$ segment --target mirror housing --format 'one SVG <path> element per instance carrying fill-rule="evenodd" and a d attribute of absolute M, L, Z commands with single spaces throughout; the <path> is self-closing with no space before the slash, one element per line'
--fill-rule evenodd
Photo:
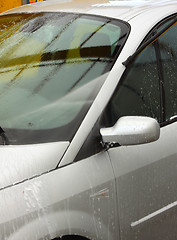
<path fill-rule="evenodd" d="M 158 123 L 155 119 L 149 117 L 131 116 L 126 116 L 120 118 L 113 127 L 99 129 L 104 143 L 117 143 L 123 146 L 136 145 L 148 143 L 158 140 L 160 135 L 160 127 Z"/>

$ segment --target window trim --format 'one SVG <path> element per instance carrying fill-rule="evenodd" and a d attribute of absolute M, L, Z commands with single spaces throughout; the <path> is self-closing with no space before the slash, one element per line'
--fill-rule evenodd
<path fill-rule="evenodd" d="M 156 54 L 157 63 L 159 80 L 160 96 L 160 107 L 161 111 L 160 122 L 160 127 L 163 127 L 168 125 L 177 121 L 177 116 L 170 120 L 165 120 L 165 99 L 164 80 L 162 65 L 160 51 L 158 39 L 159 39 L 161 35 L 162 35 L 175 24 L 177 24 L 177 13 L 176 13 L 169 16 L 168 16 L 156 24 L 150 31 L 143 40 L 133 55 L 129 56 L 126 61 L 122 63 L 126 68 L 126 69 L 121 78 L 122 79 L 125 74 L 127 70 L 128 65 L 147 47 L 152 44 L 154 44 L 154 46 Z M 173 20 L 158 32 L 156 31 L 167 22 L 171 20 L 169 19 Z M 118 84 L 120 84 L 121 80 L 120 80 Z"/>
<path fill-rule="evenodd" d="M 157 65 L 158 79 L 160 95 L 160 123 L 163 122 L 164 122 L 165 116 L 165 95 L 164 82 L 164 78 L 162 66 L 161 55 L 158 39 L 153 43 L 153 45 L 155 50 Z"/>
<path fill-rule="evenodd" d="M 138 55 L 147 47 L 151 44 L 153 43 L 165 32 L 177 22 L 177 14 L 174 14 L 164 19 L 156 25 L 150 31 L 143 40 L 137 49 L 134 53 L 135 54 L 130 55 L 122 64 L 127 68 L 127 67 L 134 59 Z M 174 18 L 174 20 L 170 23 L 167 26 L 157 33 L 154 33 L 158 30 L 156 29 L 165 23 L 164 22 L 170 21 L 169 20 L 170 18 Z"/>
<path fill-rule="evenodd" d="M 162 34 L 160 34 L 156 41 L 157 45 L 156 47 L 157 49 L 157 54 L 156 52 L 157 60 L 157 65 L 159 69 L 159 73 L 160 89 L 160 93 L 162 104 L 161 108 L 162 118 L 162 122 L 159 123 L 161 128 L 162 127 L 163 127 L 173 123 L 177 121 L 177 116 L 170 120 L 165 120 L 166 111 L 165 108 L 165 96 L 164 81 L 163 66 L 162 68 L 161 54 L 159 44 L 159 39 L 161 35 L 162 35 L 172 27 L 176 24 L 177 24 L 177 14 L 172 14 L 174 15 L 169 16 L 161 21 L 161 22 L 156 25 L 151 33 L 152 34 L 156 31 L 164 24 L 172 19 L 172 21 L 164 28 L 160 31 L 158 32 Z"/>

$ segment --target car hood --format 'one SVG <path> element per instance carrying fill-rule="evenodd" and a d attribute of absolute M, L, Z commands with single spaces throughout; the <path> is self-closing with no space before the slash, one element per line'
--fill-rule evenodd
<path fill-rule="evenodd" d="M 56 142 L 52 143 L 37 144 L 29 145 L 19 145 L 11 146 L 13 145 L 5 146 L 0 146 L 0 172 L 1 170 L 0 179 L 0 189 L 10 186 L 42 174 L 43 173 L 50 171 L 56 168 L 59 161 L 65 152 L 69 145 L 69 142 Z"/>

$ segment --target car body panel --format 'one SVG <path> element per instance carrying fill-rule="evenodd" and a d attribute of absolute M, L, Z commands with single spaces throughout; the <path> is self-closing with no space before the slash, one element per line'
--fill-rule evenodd
<path fill-rule="evenodd" d="M 5 13 L 27 12 L 55 12 L 59 11 L 77 13 L 81 13 L 97 15 L 105 16 L 119 19 L 128 21 L 133 18 L 140 14 L 148 13 L 149 17 L 149 22 L 153 21 L 150 17 L 153 12 L 153 8 L 156 12 L 155 16 L 161 17 L 162 16 L 161 12 L 155 10 L 158 9 L 164 9 L 166 13 L 171 12 L 174 8 L 175 4 L 175 0 L 168 1 L 159 1 L 161 0 L 156 1 L 150 0 L 152 1 L 142 1 L 142 2 L 134 0 L 132 1 L 119 1 L 97 0 L 88 1 L 76 0 L 69 1 L 51 0 L 40 2 L 28 5 L 21 6 L 17 8 L 6 11 Z"/>
<path fill-rule="evenodd" d="M 0 207 L 1 214 L 0 221 L 0 239 L 18 240 L 25 238 L 26 240 L 37 239 L 43 239 L 44 236 L 48 236 L 48 240 L 57 234 L 58 236 L 66 234 L 78 234 L 87 236 L 91 239 L 100 239 L 101 236 L 103 240 L 114 239 L 119 235 L 117 225 L 116 196 L 115 183 L 113 175 L 112 168 L 108 155 L 105 151 L 95 156 L 78 162 L 56 170 L 12 187 L 1 190 L 0 199 L 1 204 Z M 14 209 L 10 208 L 14 205 Z"/>
<path fill-rule="evenodd" d="M 133 239 L 131 240 L 142 239 L 146 240 L 150 239 L 154 239 L 158 240 L 163 239 L 176 239 L 177 230 L 176 213 L 177 206 L 176 204 L 177 194 L 175 189 L 177 188 L 177 152 L 176 145 L 177 137 L 175 133 L 177 125 L 175 122 L 174 124 L 161 128 L 161 135 L 158 141 L 144 145 L 114 148 L 109 150 L 109 154 L 113 165 L 114 173 L 116 177 L 118 196 L 120 219 L 121 240 Z"/>
<path fill-rule="evenodd" d="M 49 171 L 56 168 L 61 158 L 69 145 L 69 142 L 58 142 L 54 143 L 51 143 L 31 145 L 19 145 L 11 146 L 13 145 L 5 146 L 0 146 L 0 154 L 1 158 L 0 165 L 1 172 L 0 179 L 0 190 L 6 187 L 25 180 L 26 179 L 32 178 L 41 174 Z M 41 156 L 41 151 L 43 153 Z"/>

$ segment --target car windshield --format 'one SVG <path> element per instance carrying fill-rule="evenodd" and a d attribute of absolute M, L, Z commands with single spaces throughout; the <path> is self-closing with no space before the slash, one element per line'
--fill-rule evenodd
<path fill-rule="evenodd" d="M 57 141 L 71 141 L 80 124 L 90 107 L 120 51 L 120 50 L 126 39 L 129 29 L 128 25 L 120 21 L 101 17 L 67 13 L 32 13 L 28 14 L 19 14 L 5 15 L 0 17 L 0 118 L 0 125 L 5 132 L 8 139 L 9 144 L 28 144 Z"/>

